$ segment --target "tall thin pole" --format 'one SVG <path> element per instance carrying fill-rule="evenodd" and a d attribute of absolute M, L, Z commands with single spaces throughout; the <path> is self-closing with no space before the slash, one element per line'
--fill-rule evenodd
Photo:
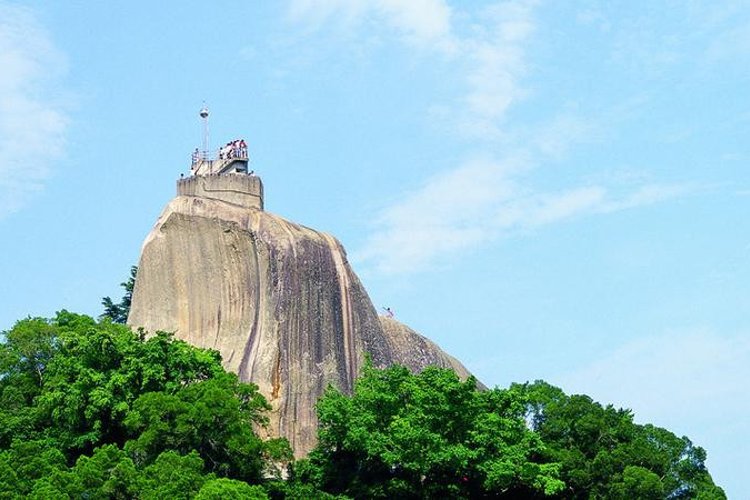
<path fill-rule="evenodd" d="M 202 152 L 203 160 L 208 161 L 209 159 L 209 125 L 208 123 L 209 111 L 204 102 L 204 104 L 200 111 L 200 116 L 202 119 L 203 128 L 202 147 Z"/>

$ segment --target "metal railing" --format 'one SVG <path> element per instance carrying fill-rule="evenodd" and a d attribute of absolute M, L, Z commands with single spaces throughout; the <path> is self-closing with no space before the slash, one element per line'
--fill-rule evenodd
<path fill-rule="evenodd" d="M 225 160 L 248 160 L 249 158 L 247 148 L 221 148 L 216 151 L 216 154 L 206 151 L 196 151 L 191 154 L 191 165 L 194 165 L 205 162 L 211 162 Z"/>

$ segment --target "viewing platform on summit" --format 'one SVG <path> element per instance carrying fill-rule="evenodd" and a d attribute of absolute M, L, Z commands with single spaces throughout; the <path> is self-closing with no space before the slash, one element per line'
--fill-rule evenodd
<path fill-rule="evenodd" d="M 177 182 L 177 195 L 204 198 L 217 200 L 248 208 L 263 210 L 264 205 L 263 186 L 261 179 L 252 171 L 248 171 L 249 158 L 247 145 L 244 139 L 236 139 L 217 149 L 215 155 L 210 152 L 208 132 L 208 109 L 204 106 L 199 113 L 203 121 L 203 141 L 201 149 L 195 148 L 191 156 L 190 176 L 180 178 Z"/>
<path fill-rule="evenodd" d="M 197 147 L 192 154 L 191 159 L 191 175 L 201 175 L 231 173 L 248 173 L 248 167 L 249 159 L 247 146 L 243 138 L 230 142 L 225 146 L 218 149 L 214 156 L 208 151 L 199 151 Z"/>
<path fill-rule="evenodd" d="M 192 153 L 191 168 L 191 176 L 177 180 L 177 194 L 181 196 L 191 196 L 219 200 L 249 208 L 263 209 L 263 186 L 259 177 L 248 171 L 249 158 L 244 140 L 234 140 L 218 150 L 215 157 L 197 149 Z"/>

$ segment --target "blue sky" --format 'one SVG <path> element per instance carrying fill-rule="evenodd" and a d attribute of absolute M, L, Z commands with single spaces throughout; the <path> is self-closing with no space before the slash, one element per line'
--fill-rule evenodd
<path fill-rule="evenodd" d="M 138 258 L 141 243 L 174 191 L 174 180 L 188 169 L 190 152 L 200 144 L 199 108 L 205 99 L 211 110 L 212 144 L 242 136 L 248 141 L 254 169 L 264 178 L 267 210 L 339 237 L 377 307 L 392 307 L 398 318 L 431 338 L 460 359 L 489 386 L 542 378 L 563 388 L 635 410 L 636 420 L 664 426 L 708 449 L 709 469 L 733 499 L 750 497 L 743 475 L 750 423 L 750 314 L 750 7 L 742 1 L 556 2 L 450 2 L 439 0 L 293 0 L 286 2 L 61 2 L 0 0 L 0 271 L 0 330 L 28 315 L 48 316 L 62 308 L 97 315 L 102 295 L 121 296 L 118 285 Z"/>

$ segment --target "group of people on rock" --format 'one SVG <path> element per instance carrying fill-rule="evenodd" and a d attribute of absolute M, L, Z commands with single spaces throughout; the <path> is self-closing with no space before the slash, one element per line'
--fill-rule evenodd
<path fill-rule="evenodd" d="M 226 145 L 219 150 L 219 159 L 243 158 L 243 159 L 248 157 L 247 150 L 247 146 L 244 139 L 239 139 L 227 143 Z"/>
<path fill-rule="evenodd" d="M 222 160 L 227 159 L 248 159 L 248 151 L 246 142 L 242 138 L 229 142 L 223 147 L 218 150 L 218 159 Z M 196 147 L 191 156 L 191 164 L 195 165 L 204 160 L 210 160 L 206 153 L 200 154 L 202 153 Z"/>

